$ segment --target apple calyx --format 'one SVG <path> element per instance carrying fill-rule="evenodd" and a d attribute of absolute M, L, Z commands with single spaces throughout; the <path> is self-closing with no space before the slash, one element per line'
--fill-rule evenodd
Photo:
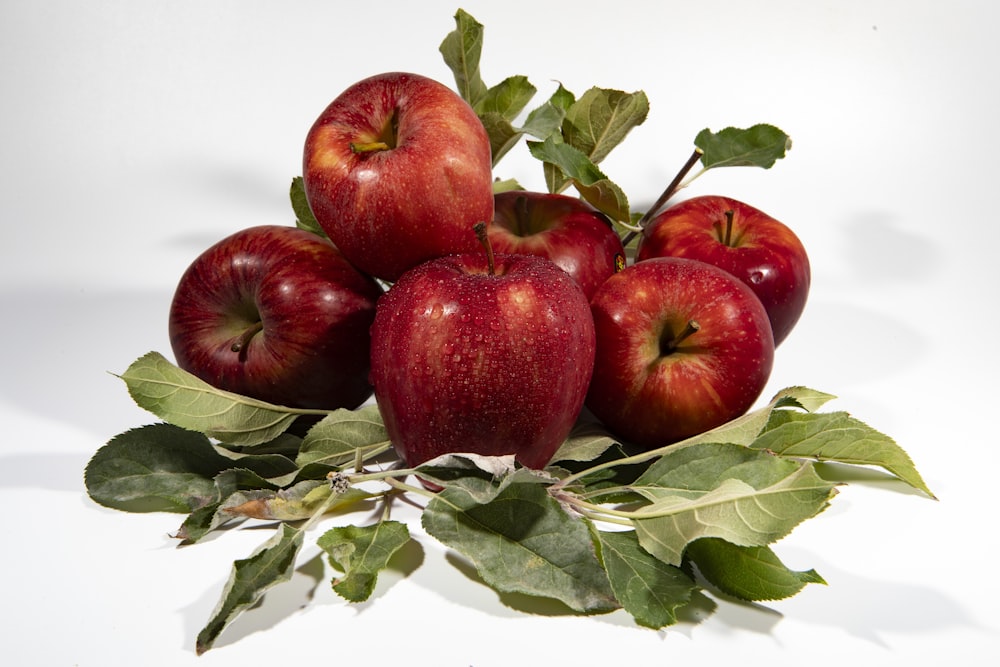
<path fill-rule="evenodd" d="M 696 320 L 688 320 L 684 328 L 677 335 L 669 330 L 665 330 L 661 336 L 660 341 L 660 356 L 667 356 L 673 353 L 683 341 L 701 329 Z"/>
<path fill-rule="evenodd" d="M 246 351 L 250 341 L 255 335 L 263 330 L 263 322 L 259 320 L 244 331 L 237 340 L 233 342 L 230 349 L 235 353 L 239 353 L 241 361 L 246 359 Z"/>
<path fill-rule="evenodd" d="M 478 241 L 483 247 L 486 253 L 488 269 L 488 273 L 491 277 L 496 275 L 495 268 L 495 258 L 492 246 L 487 233 L 487 226 L 485 222 L 481 221 L 474 224 L 473 228 Z"/>

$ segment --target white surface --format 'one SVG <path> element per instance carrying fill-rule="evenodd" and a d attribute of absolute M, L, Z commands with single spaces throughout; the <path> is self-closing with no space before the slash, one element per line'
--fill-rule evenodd
<path fill-rule="evenodd" d="M 997 5 L 987 2 L 523 2 L 74 2 L 16 0 L 0 8 L 0 68 L 3 90 L 0 165 L 0 506 L 4 510 L 2 660 L 9 665 L 92 665 L 375 664 L 454 666 L 652 664 L 986 664 L 997 656 L 1000 588 L 994 569 L 999 543 L 995 510 L 998 234 L 995 208 L 998 99 Z M 384 70 L 409 69 L 452 82 L 436 49 L 461 5 L 487 26 L 483 73 L 488 84 L 520 72 L 537 84 L 539 103 L 559 79 L 578 95 L 591 84 L 649 93 L 651 117 L 603 165 L 626 190 L 639 210 L 654 198 L 687 156 L 698 130 L 771 121 L 793 136 L 795 147 L 774 169 L 709 172 L 689 192 L 729 194 L 758 206 L 795 227 L 812 255 L 814 284 L 807 314 L 779 352 L 770 390 L 800 383 L 839 395 L 835 404 L 893 436 L 911 455 L 940 502 L 876 486 L 849 485 L 821 517 L 808 521 L 775 548 L 793 568 L 815 567 L 828 581 L 784 602 L 753 607 L 725 602 L 660 633 L 637 628 L 623 612 L 589 619 L 513 611 L 455 566 L 433 540 L 419 536 L 423 561 L 408 574 L 384 575 L 371 602 L 351 607 L 305 571 L 225 632 L 214 650 L 196 659 L 193 639 L 212 611 L 233 560 L 248 555 L 269 533 L 242 529 L 180 551 L 169 537 L 181 516 L 123 514 L 95 506 L 84 494 L 81 471 L 91 454 L 112 435 L 155 419 L 133 405 L 114 373 L 148 350 L 169 351 L 164 320 L 174 283 L 193 256 L 223 235 L 252 224 L 292 221 L 286 189 L 300 169 L 301 142 L 314 117 L 346 84 Z M 501 163 L 497 174 L 541 188 L 540 170 L 521 147 Z"/>

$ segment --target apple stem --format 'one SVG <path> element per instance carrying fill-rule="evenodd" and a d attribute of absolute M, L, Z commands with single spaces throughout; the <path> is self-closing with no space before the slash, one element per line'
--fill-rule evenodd
<path fill-rule="evenodd" d="M 389 143 L 382 141 L 374 141 L 360 143 L 350 142 L 350 148 L 353 153 L 358 154 L 389 150 L 390 148 Z"/>
<path fill-rule="evenodd" d="M 481 221 L 474 224 L 474 230 L 479 243 L 484 247 L 487 256 L 488 270 L 489 275 L 495 276 L 495 259 L 493 249 L 488 237 L 486 222 Z"/>
<path fill-rule="evenodd" d="M 725 212 L 726 220 L 726 224 L 724 237 L 722 240 L 725 245 L 731 247 L 732 245 L 732 233 L 734 214 L 734 210 L 728 210 Z"/>
<path fill-rule="evenodd" d="M 241 360 L 245 359 L 247 346 L 252 338 L 263 329 L 263 321 L 257 321 L 243 332 L 239 338 L 231 344 L 231 351 L 240 354 Z"/>
<path fill-rule="evenodd" d="M 678 335 L 672 335 L 667 339 L 661 341 L 661 353 L 665 356 L 670 354 L 675 351 L 680 344 L 686 339 L 695 333 L 700 330 L 700 325 L 694 320 L 688 320 L 683 330 Z"/>
<path fill-rule="evenodd" d="M 637 224 L 640 229 L 644 227 L 660 210 L 673 195 L 679 190 L 684 179 L 701 158 L 703 154 L 703 150 L 696 147 L 680 170 L 659 197 L 640 219 Z M 632 231 L 623 239 L 623 244 L 626 245 L 635 237 L 638 232 Z"/>

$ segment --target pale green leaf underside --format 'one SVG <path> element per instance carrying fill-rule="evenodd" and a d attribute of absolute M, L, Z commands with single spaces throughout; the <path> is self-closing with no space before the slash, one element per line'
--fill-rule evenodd
<path fill-rule="evenodd" d="M 337 468 L 354 462 L 359 456 L 363 461 L 390 449 L 391 443 L 376 405 L 367 405 L 354 410 L 340 409 L 331 412 L 308 431 L 301 444 L 295 463 L 301 467 L 311 464 L 321 464 Z"/>
<path fill-rule="evenodd" d="M 792 464 L 790 472 L 775 481 L 769 479 L 770 475 L 757 464 L 740 464 L 733 466 L 733 474 L 746 476 L 743 480 L 720 472 L 709 491 L 696 485 L 685 488 L 664 485 L 664 489 L 651 482 L 637 490 L 651 502 L 636 513 L 632 521 L 643 547 L 668 564 L 680 565 L 685 547 L 691 542 L 702 537 L 718 537 L 743 546 L 763 546 L 784 537 L 798 524 L 822 511 L 835 493 L 835 485 L 819 477 L 811 463 Z M 771 456 L 783 473 L 789 462 Z M 766 480 L 768 484 L 755 486 L 745 480 L 757 481 Z"/>
<path fill-rule="evenodd" d="M 150 352 L 137 360 L 119 377 L 126 383 L 129 393 L 138 405 L 171 424 L 199 432 L 228 444 L 255 445 L 270 441 L 285 431 L 299 415 L 319 411 L 303 411 L 270 404 L 216 388 L 174 365 L 158 352 Z"/>
<path fill-rule="evenodd" d="M 750 445 L 756 449 L 766 450 L 785 457 L 799 457 L 857 465 L 881 467 L 916 489 L 934 497 L 906 452 L 891 438 L 844 412 L 820 413 L 800 413 L 793 411 L 781 410 L 774 413 L 766 430 Z"/>

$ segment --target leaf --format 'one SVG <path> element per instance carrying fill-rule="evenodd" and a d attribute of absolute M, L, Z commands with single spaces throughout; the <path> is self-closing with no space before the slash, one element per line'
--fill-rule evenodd
<path fill-rule="evenodd" d="M 391 448 L 391 443 L 376 405 L 366 405 L 354 410 L 341 408 L 331 412 L 310 428 L 303 440 L 295 462 L 300 468 L 314 464 L 321 464 L 336 469 L 355 462 L 360 454 L 361 460 L 367 460 L 380 454 Z"/>
<path fill-rule="evenodd" d="M 492 187 L 492 192 L 495 194 L 508 191 L 520 191 L 526 189 L 515 179 L 494 179 Z"/>
<path fill-rule="evenodd" d="M 695 138 L 694 144 L 703 151 L 701 161 L 704 169 L 733 166 L 754 166 L 767 169 L 773 166 L 776 160 L 782 158 L 791 147 L 791 139 L 782 131 L 776 127 L 766 124 L 758 124 L 746 129 L 741 129 L 732 127 L 726 128 L 717 133 L 713 133 L 707 128 L 701 131 Z"/>
<path fill-rule="evenodd" d="M 464 10 L 459 9 L 455 15 L 456 29 L 447 35 L 439 46 L 439 50 L 446 64 L 453 73 L 458 92 L 474 109 L 486 94 L 487 88 L 482 79 L 479 70 L 483 39 L 483 26 Z"/>
<path fill-rule="evenodd" d="M 772 414 L 766 430 L 749 446 L 757 449 L 766 450 L 781 456 L 810 458 L 854 465 L 881 467 L 901 480 L 931 497 L 936 498 L 922 478 L 908 454 L 891 438 L 844 412 L 806 414 L 783 410 Z"/>
<path fill-rule="evenodd" d="M 280 454 L 249 454 L 237 453 L 215 444 L 214 448 L 218 454 L 231 461 L 230 465 L 234 467 L 240 467 L 253 472 L 269 482 L 277 486 L 285 486 L 293 481 L 298 473 L 299 469 L 292 459 Z"/>
<path fill-rule="evenodd" d="M 703 538 L 689 544 L 685 555 L 693 561 L 707 581 L 726 594 L 746 601 L 764 601 L 784 599 L 796 594 L 808 583 L 827 584 L 814 570 L 794 571 L 787 568 L 768 546 L 743 547 L 732 544 L 724 540 L 715 538 Z"/>
<path fill-rule="evenodd" d="M 199 633 L 196 640 L 196 652 L 199 656 L 209 650 L 224 628 L 242 611 L 255 605 L 272 586 L 291 579 L 296 558 L 304 540 L 303 532 L 282 523 L 274 536 L 262 545 L 248 558 L 235 561 L 232 570 L 221 597 L 209 621 Z"/>
<path fill-rule="evenodd" d="M 716 442 L 750 445 L 768 424 L 773 411 L 779 408 L 797 407 L 809 411 L 817 410 L 828 401 L 834 399 L 832 395 L 803 387 L 788 387 L 776 393 L 770 402 L 762 408 L 745 414 L 720 426 L 688 439 L 677 445 L 674 449 L 695 443 Z"/>
<path fill-rule="evenodd" d="M 373 525 L 362 527 L 346 526 L 330 529 L 319 538 L 317 543 L 329 556 L 330 563 L 345 574 L 340 578 L 335 578 L 332 584 L 333 590 L 350 602 L 359 602 L 369 599 L 377 582 L 378 574 L 387 567 L 392 556 L 411 539 L 407 526 L 400 522 L 384 520 Z"/>
<path fill-rule="evenodd" d="M 602 559 L 615 595 L 625 609 L 640 625 L 656 629 L 677 623 L 676 610 L 690 602 L 691 595 L 698 587 L 680 568 L 664 563 L 641 548 L 634 531 L 611 532 L 599 531 Z"/>
<path fill-rule="evenodd" d="M 104 506 L 131 512 L 189 512 L 213 502 L 218 498 L 213 477 L 228 466 L 229 461 L 217 453 L 204 435 L 167 424 L 155 424 L 127 431 L 113 438 L 96 452 L 85 469 L 84 480 L 88 495 L 96 502 Z"/>
<path fill-rule="evenodd" d="M 551 459 L 553 463 L 568 461 L 593 461 L 618 442 L 601 423 L 593 422 L 581 422 L 576 424 L 570 434 Z"/>
<path fill-rule="evenodd" d="M 542 484 L 519 483 L 507 485 L 492 501 L 481 504 L 460 488 L 446 488 L 431 500 L 422 514 L 422 524 L 429 534 L 471 560 L 486 583 L 496 590 L 558 599 L 577 612 L 601 612 L 618 608 L 605 571 L 598 560 L 589 528 L 584 522 L 566 513 Z"/>
<path fill-rule="evenodd" d="M 319 236 L 326 238 L 326 234 L 316 219 L 308 202 L 304 187 L 304 179 L 300 175 L 292 179 L 289 194 L 293 211 L 296 217 L 296 226 L 301 229 L 317 234 Z"/>
<path fill-rule="evenodd" d="M 120 377 L 126 384 L 130 394 L 137 404 L 165 421 L 184 428 L 196 431 L 230 444 L 254 445 L 272 440 L 285 431 L 297 417 L 303 414 L 317 414 L 321 411 L 294 410 L 218 389 L 172 364 L 159 352 L 151 352 L 136 360 Z"/>
<path fill-rule="evenodd" d="M 481 122 L 486 130 L 490 142 L 492 166 L 496 166 L 499 161 L 512 147 L 516 145 L 522 136 L 522 132 L 514 127 L 511 122 L 497 113 L 490 112 L 479 115 Z"/>
<path fill-rule="evenodd" d="M 505 78 L 502 82 L 491 87 L 485 93 L 477 102 L 474 108 L 478 114 L 496 114 L 508 121 L 513 121 L 534 96 L 537 90 L 524 75 L 516 75 Z"/>
<path fill-rule="evenodd" d="M 623 191 L 606 177 L 596 165 L 583 152 L 551 136 L 543 142 L 528 142 L 529 150 L 534 157 L 559 169 L 572 183 L 583 199 L 614 220 L 625 221 L 630 219 L 628 200 Z M 549 191 L 554 191 L 551 182 Z"/>
<path fill-rule="evenodd" d="M 648 99 L 644 92 L 626 93 L 622 91 L 594 87 L 589 89 L 568 108 L 562 127 L 563 140 L 586 155 L 595 164 L 599 164 L 614 148 L 620 144 L 631 130 L 645 121 L 649 110 Z"/>
<path fill-rule="evenodd" d="M 543 104 L 529 112 L 524 124 L 521 128 L 522 132 L 541 140 L 545 140 L 551 136 L 560 135 L 562 126 L 567 110 L 575 100 L 574 96 L 560 84 L 554 94 Z"/>
<path fill-rule="evenodd" d="M 330 502 L 333 491 L 326 480 L 307 480 L 280 490 L 255 489 L 234 493 L 220 507 L 220 511 L 230 516 L 240 516 L 262 520 L 295 521 L 309 519 L 326 503 L 327 511 L 349 505 L 371 497 L 370 493 L 353 487 L 339 494 Z"/>
<path fill-rule="evenodd" d="M 454 453 L 440 456 L 421 464 L 416 470 L 420 478 L 443 488 L 455 488 L 468 495 L 470 500 L 480 504 L 489 503 L 511 484 L 549 484 L 556 480 L 548 472 L 515 466 L 515 455 L 489 456 L 467 453 Z"/>
<path fill-rule="evenodd" d="M 835 485 L 819 477 L 811 463 L 792 461 L 738 445 L 724 444 L 703 444 L 667 453 L 655 462 L 636 482 L 633 488 L 651 502 L 644 507 L 634 511 L 632 520 L 642 547 L 668 564 L 680 565 L 683 552 L 688 543 L 703 537 L 719 537 L 742 546 L 763 546 L 785 536 L 800 522 L 821 512 L 835 493 Z"/>

